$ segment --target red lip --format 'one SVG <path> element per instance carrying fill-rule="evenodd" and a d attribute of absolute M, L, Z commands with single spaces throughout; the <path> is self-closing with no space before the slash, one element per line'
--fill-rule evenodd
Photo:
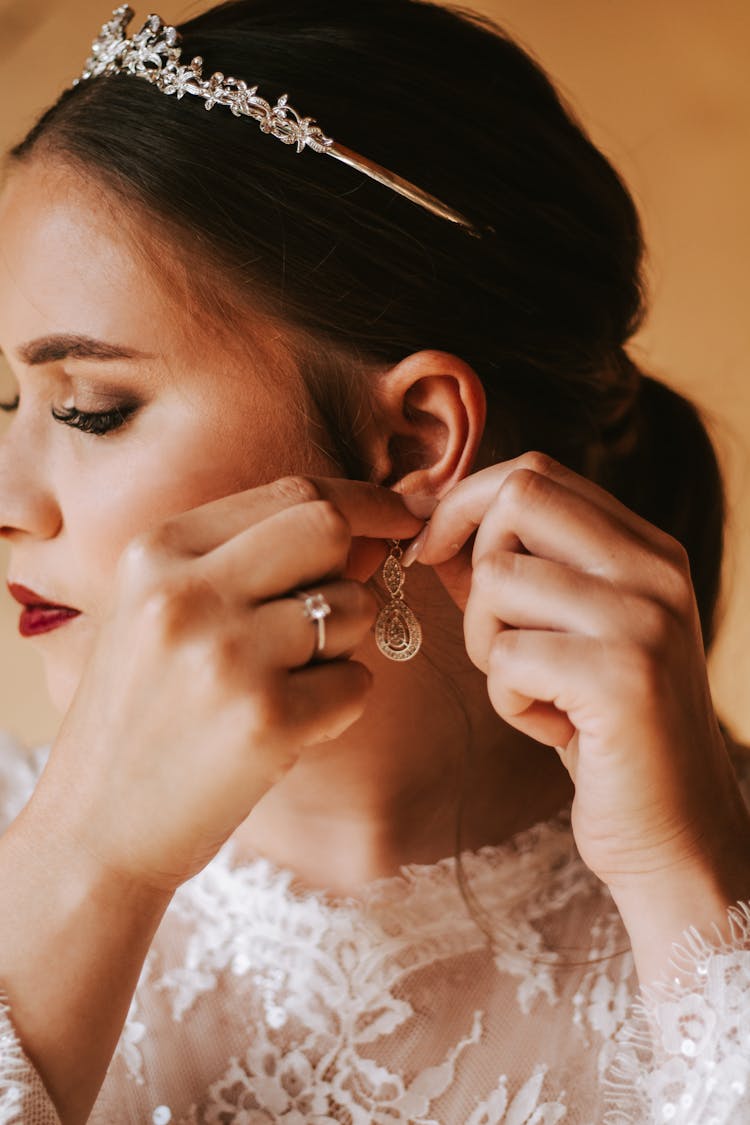
<path fill-rule="evenodd" d="M 30 636 L 56 629 L 70 619 L 79 615 L 80 611 L 66 606 L 55 604 L 29 588 L 20 584 L 8 582 L 7 587 L 12 597 L 24 607 L 19 619 L 19 633 L 23 636 Z"/>
<path fill-rule="evenodd" d="M 80 615 L 80 611 L 62 607 L 34 606 L 24 607 L 19 619 L 19 632 L 22 636 L 26 637 L 50 631 L 59 627 L 69 620 Z"/>
<path fill-rule="evenodd" d="M 37 606 L 43 606 L 47 608 L 62 609 L 68 610 L 72 608 L 51 601 L 51 600 L 20 584 L 8 582 L 7 587 L 12 597 L 22 605 Z"/>

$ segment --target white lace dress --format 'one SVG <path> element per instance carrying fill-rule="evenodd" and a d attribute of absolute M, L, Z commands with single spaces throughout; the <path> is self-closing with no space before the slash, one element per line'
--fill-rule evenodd
<path fill-rule="evenodd" d="M 98 1125 L 135 1122 L 150 1125 L 406 1125 L 410 1123 L 449 1125 L 640 1125 L 673 1121 L 682 1125 L 746 1125 L 750 1120 L 750 904 L 733 907 L 735 940 L 713 945 L 687 932 L 672 978 L 646 992 L 638 988 L 626 933 L 606 888 L 588 871 L 577 853 L 566 812 L 499 845 L 461 857 L 474 917 L 459 890 L 454 859 L 404 869 L 401 875 L 372 883 L 355 902 L 295 891 L 292 876 L 262 860 L 233 865 L 231 841 L 205 870 L 178 891 L 153 941 L 120 1041 L 90 1120 Z M 21 1050 L 7 1005 L 0 1000 L 0 1124 L 46 1125 L 58 1121 L 39 1078 Z M 30 755 L 0 735 L 0 804 L 6 825 L 28 798 L 45 753 Z M 700 988 L 681 983 L 680 970 L 697 970 Z"/>

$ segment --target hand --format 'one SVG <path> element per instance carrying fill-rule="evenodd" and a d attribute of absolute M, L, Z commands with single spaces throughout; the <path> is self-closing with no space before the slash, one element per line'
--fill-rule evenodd
<path fill-rule="evenodd" d="M 465 645 L 472 662 L 487 674 L 490 699 L 500 718 L 538 741 L 556 747 L 575 785 L 571 824 L 583 861 L 614 891 L 623 893 L 647 878 L 654 886 L 663 874 L 706 869 L 724 863 L 731 854 L 750 855 L 750 825 L 711 702 L 699 622 L 685 551 L 676 541 L 629 510 L 596 485 L 537 453 L 480 471 L 460 483 L 439 504 L 420 539 L 419 562 L 433 567 L 464 614 Z"/>
<path fill-rule="evenodd" d="M 423 525 L 391 490 L 357 482 L 327 479 L 290 478 L 232 495 L 181 514 L 130 541 L 118 563 L 112 603 L 33 799 L 55 833 L 66 833 L 108 869 L 137 883 L 169 891 L 204 867 L 265 792 L 291 768 L 304 747 L 339 735 L 362 714 L 371 682 L 369 669 L 349 657 L 374 623 L 378 604 L 363 584 L 386 554 L 383 539 L 413 536 Z M 301 587 L 322 592 L 331 605 L 322 660 L 310 665 L 317 633 L 293 592 Z"/>

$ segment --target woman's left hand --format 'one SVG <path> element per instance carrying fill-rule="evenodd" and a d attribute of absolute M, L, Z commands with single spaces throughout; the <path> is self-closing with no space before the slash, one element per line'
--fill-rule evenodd
<path fill-rule="evenodd" d="M 699 620 L 686 553 L 678 542 L 631 511 L 593 483 L 540 454 L 532 453 L 478 472 L 461 482 L 439 503 L 421 539 L 419 562 L 432 567 L 464 614 L 465 645 L 472 662 L 487 675 L 490 700 L 501 719 L 540 742 L 556 747 L 576 787 L 571 820 L 579 852 L 589 868 L 625 900 L 633 887 L 660 887 L 682 874 L 721 880 L 723 863 L 731 867 L 750 856 L 750 822 L 711 702 Z"/>

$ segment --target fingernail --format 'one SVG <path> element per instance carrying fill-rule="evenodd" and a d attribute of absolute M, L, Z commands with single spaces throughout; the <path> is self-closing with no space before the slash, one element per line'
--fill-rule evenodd
<path fill-rule="evenodd" d="M 422 550 L 430 527 L 426 526 L 415 538 L 405 550 L 401 560 L 401 563 L 404 568 L 408 568 L 416 561 Z"/>
<path fill-rule="evenodd" d="M 414 515 L 418 518 L 427 519 L 432 515 L 438 503 L 438 499 L 432 495 L 426 494 L 401 494 L 402 500 L 406 508 Z"/>

